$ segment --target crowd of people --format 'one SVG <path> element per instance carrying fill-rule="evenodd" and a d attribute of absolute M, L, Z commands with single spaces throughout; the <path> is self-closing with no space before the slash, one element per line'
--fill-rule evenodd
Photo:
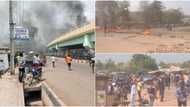
<path fill-rule="evenodd" d="M 190 93 L 190 74 L 178 72 L 179 73 L 171 73 L 165 74 L 167 73 L 161 73 L 151 74 L 151 77 L 148 79 L 146 79 L 141 75 L 130 74 L 125 77 L 125 79 L 117 79 L 116 81 L 111 80 L 108 84 L 107 89 L 107 94 L 114 97 L 113 98 L 114 100 L 113 105 L 122 105 L 141 106 L 154 106 L 155 100 L 159 100 L 161 104 L 162 103 L 166 100 L 165 96 L 166 92 L 166 90 L 171 90 L 175 89 L 175 93 L 173 93 L 174 98 L 176 98 L 177 105 L 180 106 L 187 106 L 187 100 Z"/>

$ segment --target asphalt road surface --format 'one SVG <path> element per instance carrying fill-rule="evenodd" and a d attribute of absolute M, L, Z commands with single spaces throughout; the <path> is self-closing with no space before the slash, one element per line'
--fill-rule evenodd
<path fill-rule="evenodd" d="M 46 80 L 45 80 L 52 89 L 65 104 L 69 106 L 91 106 L 95 105 L 94 99 L 95 97 L 95 77 L 91 70 L 91 69 L 89 66 L 89 64 L 82 64 L 74 63 L 73 61 L 72 67 L 72 71 L 68 71 L 68 69 L 63 58 L 56 58 L 55 68 L 54 69 L 51 65 L 51 61 L 49 60 L 48 59 L 46 67 L 43 68 L 44 73 L 43 75 Z"/>

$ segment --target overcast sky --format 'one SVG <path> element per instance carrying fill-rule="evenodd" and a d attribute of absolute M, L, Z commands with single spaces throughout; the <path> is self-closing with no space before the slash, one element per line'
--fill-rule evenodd
<path fill-rule="evenodd" d="M 150 56 L 155 59 L 156 59 L 156 61 L 158 64 L 161 60 L 162 61 L 166 63 L 176 63 L 180 62 L 179 63 L 190 60 L 190 53 L 156 53 L 150 54 L 151 53 L 147 54 L 145 54 Z M 109 59 L 111 59 L 116 62 L 126 62 L 130 61 L 132 57 L 135 54 L 125 53 L 96 53 L 96 60 L 102 60 L 100 61 L 104 62 Z"/>
<path fill-rule="evenodd" d="M 91 21 L 95 21 L 95 1 L 93 0 L 83 0 L 83 2 L 85 5 L 85 12 L 84 13 L 86 17 L 87 15 L 87 20 Z"/>
<path fill-rule="evenodd" d="M 163 2 L 163 3 L 166 8 L 166 9 L 173 8 L 178 9 L 176 8 L 181 8 L 181 9 L 185 14 L 190 15 L 190 1 L 188 0 L 159 0 Z M 129 0 L 130 4 L 130 9 L 131 11 L 135 11 L 139 10 L 139 2 L 143 0 Z M 154 0 L 150 0 L 148 1 L 152 1 Z"/>

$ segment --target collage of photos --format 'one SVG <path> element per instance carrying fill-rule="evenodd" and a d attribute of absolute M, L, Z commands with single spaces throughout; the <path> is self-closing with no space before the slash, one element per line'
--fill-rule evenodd
<path fill-rule="evenodd" d="M 133 107 L 166 106 L 177 106 L 182 107 L 190 106 L 190 0 L 2 0 L 0 3 L 0 93 L 0 107 L 11 106 L 30 106 L 66 106 L 93 107 L 112 106 L 125 107 L 129 106 Z"/>

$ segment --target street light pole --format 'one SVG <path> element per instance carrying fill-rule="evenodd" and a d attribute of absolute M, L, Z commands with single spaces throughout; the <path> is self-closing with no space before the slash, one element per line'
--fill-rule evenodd
<path fill-rule="evenodd" d="M 9 23 L 10 37 L 10 66 L 11 74 L 14 75 L 15 74 L 14 63 L 14 26 L 13 19 L 13 15 L 12 11 L 13 13 L 12 8 L 12 1 L 10 0 L 9 3 Z"/>

